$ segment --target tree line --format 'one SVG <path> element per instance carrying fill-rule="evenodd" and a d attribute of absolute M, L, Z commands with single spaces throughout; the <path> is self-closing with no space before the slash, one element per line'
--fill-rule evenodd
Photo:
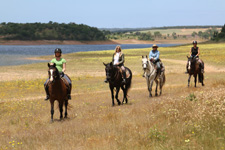
<path fill-rule="evenodd" d="M 72 40 L 85 41 L 102 40 L 106 40 L 105 34 L 97 28 L 88 26 L 83 24 L 69 23 L 67 24 L 63 23 L 59 23 L 50 21 L 49 23 L 4 23 L 4 22 L 0 24 L 0 35 L 3 39 L 8 40 Z"/>
<path fill-rule="evenodd" d="M 220 33 L 218 32 L 214 32 L 212 39 L 212 40 L 217 41 L 221 40 L 225 40 L 225 23 L 224 26 L 222 28 Z"/>

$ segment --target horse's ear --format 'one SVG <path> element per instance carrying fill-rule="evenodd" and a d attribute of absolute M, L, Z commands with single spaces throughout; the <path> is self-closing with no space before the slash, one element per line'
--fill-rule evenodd
<path fill-rule="evenodd" d="M 149 58 L 147 56 L 146 54 L 146 58 Z"/>
<path fill-rule="evenodd" d="M 53 66 L 56 67 L 56 64 L 54 62 Z"/>
<path fill-rule="evenodd" d="M 50 67 L 50 64 L 48 62 L 48 67 Z"/>
<path fill-rule="evenodd" d="M 103 63 L 105 66 L 107 65 L 103 62 Z"/>
<path fill-rule="evenodd" d="M 111 61 L 110 64 L 111 67 L 113 65 Z"/>
<path fill-rule="evenodd" d="M 144 58 L 143 54 L 142 57 L 143 58 Z"/>
<path fill-rule="evenodd" d="M 187 54 L 187 58 L 190 58 L 188 56 Z"/>

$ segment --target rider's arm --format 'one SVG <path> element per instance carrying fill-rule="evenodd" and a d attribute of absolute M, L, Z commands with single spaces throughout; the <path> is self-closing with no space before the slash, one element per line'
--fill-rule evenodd
<path fill-rule="evenodd" d="M 154 57 L 155 61 L 159 59 L 160 52 L 159 51 L 156 53 L 156 57 L 155 58 Z"/>
<path fill-rule="evenodd" d="M 62 72 L 65 72 L 66 70 L 66 63 L 63 63 L 63 67 Z"/>
<path fill-rule="evenodd" d="M 122 56 L 120 57 L 122 57 L 121 61 L 119 61 L 118 65 L 123 64 L 125 62 L 124 58 L 124 54 L 122 54 Z"/>
<path fill-rule="evenodd" d="M 152 55 L 152 51 L 150 51 L 149 55 L 149 59 L 153 58 Z"/>
<path fill-rule="evenodd" d="M 192 48 L 191 48 L 189 53 L 191 58 L 192 55 Z"/>
<path fill-rule="evenodd" d="M 195 56 L 199 56 L 200 55 L 200 51 L 198 47 L 198 54 Z"/>

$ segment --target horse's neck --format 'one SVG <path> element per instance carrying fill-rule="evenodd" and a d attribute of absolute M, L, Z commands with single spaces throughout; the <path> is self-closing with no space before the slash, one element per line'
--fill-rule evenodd
<path fill-rule="evenodd" d="M 148 64 L 148 69 L 146 71 L 147 74 L 150 75 L 155 72 L 153 71 L 155 70 L 153 65 L 149 60 L 148 62 L 149 66 Z"/>

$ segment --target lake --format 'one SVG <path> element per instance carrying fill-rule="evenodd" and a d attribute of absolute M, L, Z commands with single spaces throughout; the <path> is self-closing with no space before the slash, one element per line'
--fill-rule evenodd
<path fill-rule="evenodd" d="M 42 62 L 46 62 L 42 60 L 30 60 L 25 58 L 36 57 L 46 55 L 53 55 L 54 53 L 55 48 L 61 48 L 63 52 L 63 54 L 68 53 L 72 53 L 90 51 L 94 51 L 111 50 L 115 49 L 116 45 L 25 45 L 27 46 L 21 45 L 0 45 L 0 66 L 7 66 L 18 65 L 35 63 Z M 121 48 L 124 49 L 131 49 L 144 48 L 148 48 L 152 47 L 152 44 L 121 44 Z M 166 47 L 180 45 L 178 44 L 158 44 L 159 47 Z"/>

